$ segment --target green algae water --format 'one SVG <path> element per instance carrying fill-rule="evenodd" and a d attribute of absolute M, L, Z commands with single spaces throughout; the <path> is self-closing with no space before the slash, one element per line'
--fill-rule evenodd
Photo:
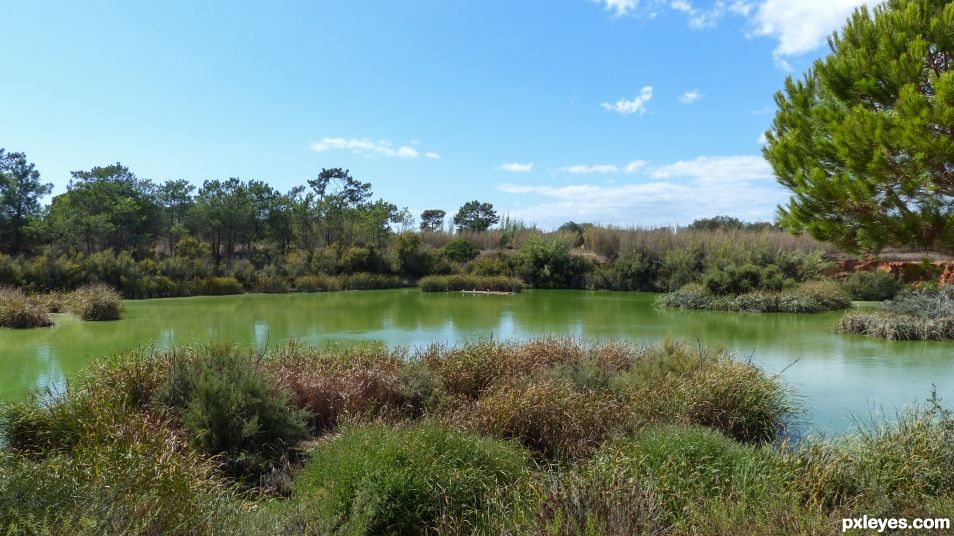
<path fill-rule="evenodd" d="M 954 342 L 889 342 L 835 333 L 834 327 L 841 313 L 811 315 L 731 313 L 663 310 L 653 306 L 656 294 L 535 290 L 512 296 L 451 293 L 422 293 L 414 289 L 305 294 L 227 296 L 125 301 L 124 319 L 113 322 L 84 322 L 68 315 L 56 315 L 54 328 L 27 330 L 0 329 L 0 400 L 19 400 L 46 386 L 61 388 L 75 372 L 94 359 L 128 349 L 176 346 L 226 340 L 260 347 L 273 346 L 294 339 L 310 345 L 339 340 L 381 341 L 388 344 L 415 347 L 437 342 L 452 344 L 482 337 L 523 339 L 548 335 L 624 339 L 648 344 L 670 337 L 728 348 L 741 359 L 750 359 L 770 374 L 780 373 L 786 384 L 794 388 L 807 411 L 803 419 L 807 427 L 835 433 L 854 427 L 854 418 L 868 419 L 872 413 L 894 414 L 895 410 L 927 399 L 933 383 L 947 403 L 954 403 Z"/>

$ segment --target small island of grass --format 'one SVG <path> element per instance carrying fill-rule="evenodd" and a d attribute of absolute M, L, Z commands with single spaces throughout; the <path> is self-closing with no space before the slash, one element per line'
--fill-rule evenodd
<path fill-rule="evenodd" d="M 947 286 L 938 290 L 913 290 L 894 299 L 882 302 L 880 309 L 874 312 L 857 312 L 846 315 L 839 323 L 837 331 L 847 334 L 858 334 L 890 340 L 954 340 L 954 286 Z"/>

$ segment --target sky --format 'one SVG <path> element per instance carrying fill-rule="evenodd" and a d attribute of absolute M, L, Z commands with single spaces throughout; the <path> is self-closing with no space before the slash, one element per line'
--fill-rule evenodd
<path fill-rule="evenodd" d="M 772 124 L 775 94 L 789 75 L 797 77 L 828 51 L 825 40 L 864 0 L 730 0 L 711 2 L 680 0 L 404 0 L 72 2 L 0 0 L 4 21 L 4 83 L 0 85 L 0 147 L 26 153 L 58 194 L 65 190 L 72 171 L 120 161 L 140 177 L 154 180 L 261 179 L 284 191 L 317 175 L 322 168 L 341 167 L 373 185 L 374 194 L 415 212 L 438 207 L 451 213 L 471 199 L 492 202 L 501 213 L 549 229 L 567 221 L 646 226 L 685 224 L 697 218 L 724 214 L 751 221 L 774 219 L 776 206 L 788 198 L 760 154 L 764 133 Z"/>

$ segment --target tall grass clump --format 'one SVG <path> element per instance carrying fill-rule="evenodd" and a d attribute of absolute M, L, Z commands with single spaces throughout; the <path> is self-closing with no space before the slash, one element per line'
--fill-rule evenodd
<path fill-rule="evenodd" d="M 428 292 L 467 291 L 502 292 L 516 293 L 522 291 L 524 285 L 519 279 L 505 276 L 483 276 L 459 274 L 460 275 L 428 276 L 420 279 L 416 285 L 423 291 Z"/>
<path fill-rule="evenodd" d="M 858 334 L 890 340 L 947 340 L 954 339 L 954 286 L 948 286 L 938 290 L 915 290 L 882 303 L 880 309 L 875 312 L 861 312 L 847 315 L 839 321 L 838 330 L 843 333 Z"/>
<path fill-rule="evenodd" d="M 485 528 L 483 516 L 490 500 L 499 490 L 513 485 L 525 475 L 529 467 L 528 456 L 516 445 L 444 428 L 429 421 L 405 428 L 390 428 L 379 424 L 347 428 L 337 437 L 318 448 L 295 481 L 292 500 L 315 505 L 308 508 L 316 513 L 316 532 L 331 534 L 421 534 L 439 532 L 469 534 Z"/>
<path fill-rule="evenodd" d="M 0 328 L 10 328 L 21 329 L 52 326 L 53 322 L 42 305 L 29 297 L 22 290 L 6 287 L 0 287 Z"/>
<path fill-rule="evenodd" d="M 116 290 L 103 284 L 94 284 L 82 287 L 69 295 L 68 300 L 70 307 L 75 314 L 84 320 L 91 321 L 104 321 L 120 319 L 122 310 L 122 298 Z"/>

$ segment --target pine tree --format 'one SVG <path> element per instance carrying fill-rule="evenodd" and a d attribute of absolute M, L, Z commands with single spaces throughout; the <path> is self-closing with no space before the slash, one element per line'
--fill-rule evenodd
<path fill-rule="evenodd" d="M 776 94 L 777 111 L 764 153 L 780 182 L 794 193 L 787 207 L 779 207 L 780 224 L 793 232 L 804 232 L 852 251 L 876 252 L 887 246 L 917 247 L 954 252 L 954 43 L 954 2 L 935 0 L 892 0 L 874 9 L 858 8 L 841 31 L 829 38 L 831 53 L 819 61 L 799 80 L 787 79 L 784 90 Z"/>

